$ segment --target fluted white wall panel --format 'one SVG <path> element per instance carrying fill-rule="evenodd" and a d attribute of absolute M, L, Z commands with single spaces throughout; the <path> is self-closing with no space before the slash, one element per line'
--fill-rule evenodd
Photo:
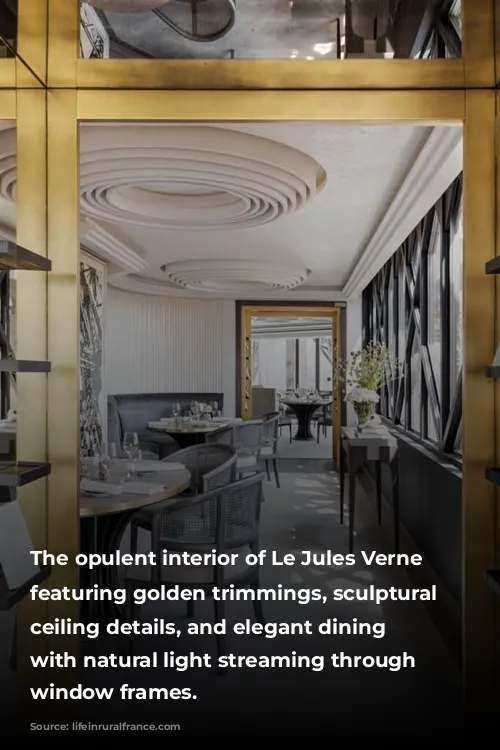
<path fill-rule="evenodd" d="M 187 298 L 170 298 L 136 294 L 109 288 L 107 318 L 107 394 L 159 392 L 223 392 L 225 397 L 225 413 L 230 416 L 234 414 L 235 398 L 236 347 L 235 342 L 235 302 L 231 300 L 210 300 Z"/>

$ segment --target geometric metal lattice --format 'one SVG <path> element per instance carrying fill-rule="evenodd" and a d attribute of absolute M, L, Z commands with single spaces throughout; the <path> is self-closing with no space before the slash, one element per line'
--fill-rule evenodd
<path fill-rule="evenodd" d="M 463 250 L 462 235 L 462 178 L 461 174 L 403 243 L 363 292 L 363 342 L 381 341 L 404 363 L 403 376 L 381 390 L 380 414 L 416 438 L 441 453 L 461 455 L 462 401 L 462 372 L 461 267 Z"/>

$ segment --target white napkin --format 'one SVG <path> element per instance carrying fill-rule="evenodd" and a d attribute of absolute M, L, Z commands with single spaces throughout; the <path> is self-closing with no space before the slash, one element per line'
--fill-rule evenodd
<path fill-rule="evenodd" d="M 146 495 L 150 495 L 154 494 L 163 490 L 163 485 L 154 485 L 150 483 L 146 482 L 138 482 L 127 482 L 123 487 L 125 493 L 128 494 Z"/>
<path fill-rule="evenodd" d="M 141 460 L 136 462 L 128 462 L 124 465 L 127 471 L 136 473 L 147 472 L 155 472 L 182 471 L 185 467 L 180 463 L 172 463 L 160 461 L 148 460 Z"/>
<path fill-rule="evenodd" d="M 82 479 L 80 483 L 80 489 L 85 492 L 90 492 L 101 493 L 109 495 L 116 495 L 121 494 L 123 486 L 104 482 L 100 482 L 88 479 Z"/>

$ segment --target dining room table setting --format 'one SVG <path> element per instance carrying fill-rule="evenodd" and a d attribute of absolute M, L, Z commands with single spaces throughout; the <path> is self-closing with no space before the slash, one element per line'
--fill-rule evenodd
<path fill-rule="evenodd" d="M 282 396 L 279 401 L 280 405 L 289 408 L 294 414 L 297 420 L 297 430 L 292 440 L 300 441 L 313 440 L 313 436 L 310 427 L 312 418 L 316 412 L 320 409 L 326 410 L 333 400 L 332 396 L 326 397 L 322 396 L 316 391 L 311 391 L 308 389 L 299 389 L 296 391 Z"/>
<path fill-rule="evenodd" d="M 166 434 L 175 439 L 181 449 L 199 444 L 204 443 L 207 435 L 219 429 L 241 422 L 241 418 L 222 416 L 217 404 L 208 404 L 193 402 L 187 414 L 181 415 L 180 404 L 174 405 L 171 416 L 161 418 L 160 420 L 152 421 L 147 424 L 147 429 L 152 432 Z"/>
<path fill-rule="evenodd" d="M 191 474 L 181 463 L 157 461 L 142 458 L 140 449 L 124 451 L 117 455 L 116 447 L 112 445 L 104 448 L 100 456 L 81 459 L 79 509 L 81 531 L 81 552 L 86 555 L 112 555 L 120 550 L 125 531 L 134 515 L 142 508 L 169 500 L 174 504 L 179 495 L 191 486 Z M 100 566 L 93 569 L 82 567 L 82 588 L 91 589 L 95 587 L 114 590 L 119 586 L 119 571 L 113 566 Z M 123 608 L 112 601 L 96 601 L 82 602 L 81 620 L 105 622 L 123 615 Z"/>

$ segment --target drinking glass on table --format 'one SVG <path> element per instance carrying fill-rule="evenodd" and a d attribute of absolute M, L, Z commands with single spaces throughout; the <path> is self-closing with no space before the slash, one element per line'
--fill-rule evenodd
<path fill-rule="evenodd" d="M 139 440 L 137 432 L 128 432 L 124 434 L 123 449 L 129 459 L 133 461 L 137 461 L 139 454 Z"/>
<path fill-rule="evenodd" d="M 174 419 L 178 417 L 180 415 L 181 411 L 181 406 L 179 402 L 177 402 L 173 404 L 172 413 L 172 417 L 173 415 Z"/>

